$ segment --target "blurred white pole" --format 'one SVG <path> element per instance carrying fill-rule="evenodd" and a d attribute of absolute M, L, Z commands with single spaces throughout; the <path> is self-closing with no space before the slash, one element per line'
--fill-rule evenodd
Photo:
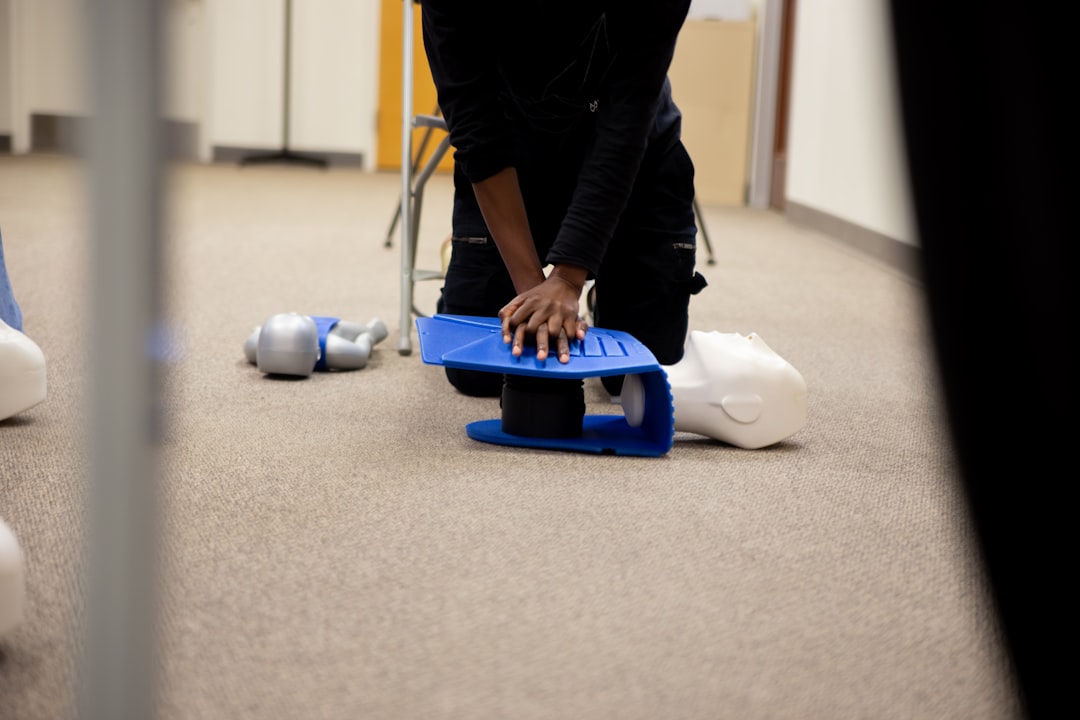
<path fill-rule="evenodd" d="M 413 82 L 413 0 L 402 0 L 403 15 L 402 134 L 401 159 L 401 176 L 402 184 L 400 218 L 401 240 L 401 273 L 402 291 L 400 295 L 400 320 L 398 352 L 402 355 L 411 354 L 412 280 L 413 271 L 412 220 L 411 202 L 412 198 L 411 182 L 412 154 L 411 144 L 413 112 L 412 92 Z"/>
<path fill-rule="evenodd" d="M 748 207 L 764 209 L 769 208 L 772 186 L 772 168 L 776 128 L 776 113 L 779 92 L 778 88 L 782 51 L 782 37 L 784 5 L 783 0 L 761 0 L 758 7 L 759 28 L 758 35 L 757 65 L 758 69 L 756 76 L 749 178 Z"/>
<path fill-rule="evenodd" d="M 156 449 L 160 419 L 156 408 L 158 389 L 154 331 L 159 313 L 160 132 L 159 119 L 159 0 L 91 0 L 87 3 L 92 109 L 89 137 L 89 190 L 92 212 L 92 314 L 88 339 L 92 348 L 89 429 L 92 477 L 90 491 L 87 633 L 80 698 L 80 716 L 96 720 L 151 719 L 156 711 L 155 577 L 157 544 Z"/>

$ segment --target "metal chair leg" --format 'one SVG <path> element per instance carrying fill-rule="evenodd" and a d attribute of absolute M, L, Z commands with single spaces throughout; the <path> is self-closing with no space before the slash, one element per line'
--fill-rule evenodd
<path fill-rule="evenodd" d="M 715 258 L 702 211 L 696 197 L 693 199 L 693 206 L 694 212 L 697 218 L 698 227 L 704 241 L 708 255 L 707 264 L 711 266 L 716 264 Z"/>
<path fill-rule="evenodd" d="M 425 130 L 411 164 L 411 176 L 415 176 L 420 168 L 420 163 L 428 146 L 435 129 L 440 127 L 439 123 L 424 123 Z M 393 237 L 401 216 L 401 204 L 399 200 L 383 246 L 388 249 L 392 247 Z M 440 111 L 437 106 L 432 115 L 421 117 L 439 118 Z M 445 130 L 444 120 L 441 127 Z"/>
<path fill-rule="evenodd" d="M 419 235 L 419 221 L 422 209 L 425 186 L 450 147 L 450 139 L 448 133 L 441 141 L 419 174 L 414 178 L 410 175 L 410 183 L 407 199 L 401 206 L 409 208 L 407 222 L 403 224 L 402 263 L 402 281 L 400 304 L 400 322 L 399 355 L 411 355 L 412 346 L 409 334 L 413 315 L 424 316 L 416 307 L 414 300 L 414 286 L 416 281 L 441 277 L 441 272 L 427 271 L 419 271 L 414 268 Z M 425 127 L 446 129 L 445 120 L 439 117 L 422 115 L 415 118 L 414 123 Z"/>

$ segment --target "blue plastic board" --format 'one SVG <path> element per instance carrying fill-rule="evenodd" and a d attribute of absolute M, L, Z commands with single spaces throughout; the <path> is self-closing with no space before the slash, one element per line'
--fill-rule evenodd
<path fill-rule="evenodd" d="M 536 360 L 536 347 L 527 345 L 519 357 L 512 356 L 509 345 L 502 341 L 500 321 L 496 318 L 449 315 L 437 315 L 431 318 L 418 318 L 417 322 L 422 358 L 425 363 L 457 368 L 538 377 L 577 379 L 648 372 L 662 369 L 651 352 L 631 335 L 620 331 L 590 328 L 583 341 L 573 340 L 570 344 L 570 361 L 563 365 L 553 353 L 544 361 Z"/>
<path fill-rule="evenodd" d="M 559 379 L 580 379 L 613 375 L 636 374 L 641 376 L 645 397 L 644 419 L 640 427 L 631 427 L 622 415 L 588 415 L 584 417 L 582 436 L 572 438 L 541 438 L 513 435 L 503 432 L 501 418 L 470 423 L 466 429 L 468 436 L 479 441 L 503 445 L 593 453 L 655 457 L 664 455 L 671 449 L 674 435 L 674 414 L 670 387 L 663 369 L 649 350 L 629 333 L 590 327 L 584 341 L 571 341 L 571 359 L 564 365 L 553 355 L 543 362 L 536 359 L 535 347 L 527 346 L 520 357 L 514 357 L 501 336 L 501 322 L 496 318 L 447 315 L 437 315 L 431 318 L 418 318 L 417 324 L 422 360 L 427 364 L 479 371 Z"/>

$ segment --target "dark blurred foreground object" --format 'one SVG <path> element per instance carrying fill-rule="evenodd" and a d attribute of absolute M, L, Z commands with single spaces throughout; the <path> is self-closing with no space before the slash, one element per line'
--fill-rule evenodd
<path fill-rule="evenodd" d="M 929 311 L 954 444 L 981 549 L 1027 713 L 1032 718 L 1053 717 L 1075 703 L 1072 678 L 1076 609 L 1072 590 L 1075 509 L 1067 499 L 1076 473 L 1068 443 L 1075 441 L 1077 363 L 1071 349 L 1076 328 L 1075 266 L 1066 244 L 1077 241 L 1065 177 L 1075 169 L 1073 114 L 1066 107 L 1075 86 L 1065 71 L 1074 64 L 1065 58 L 1076 44 L 1050 6 L 996 2 L 973 5 L 911 0 L 893 0 L 891 6 L 902 110 Z"/>

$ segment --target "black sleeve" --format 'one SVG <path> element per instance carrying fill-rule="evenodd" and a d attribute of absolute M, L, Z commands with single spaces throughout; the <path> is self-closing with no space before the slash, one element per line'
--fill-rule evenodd
<path fill-rule="evenodd" d="M 500 96 L 501 85 L 496 59 L 492 50 L 497 33 L 506 31 L 497 27 L 497 3 L 483 0 L 423 0 L 421 4 L 424 45 L 437 93 L 439 106 L 448 126 L 451 144 L 455 149 L 454 159 L 472 183 L 480 182 L 512 164 L 512 141 Z"/>
<path fill-rule="evenodd" d="M 659 1 L 649 3 L 648 7 L 627 3 L 608 13 L 610 31 L 617 48 L 617 54 L 599 101 L 596 133 L 582 169 L 571 204 L 546 261 L 553 264 L 568 263 L 596 272 L 627 203 L 652 130 L 659 101 L 663 93 L 677 38 L 689 8 L 689 0 L 679 2 Z"/>

